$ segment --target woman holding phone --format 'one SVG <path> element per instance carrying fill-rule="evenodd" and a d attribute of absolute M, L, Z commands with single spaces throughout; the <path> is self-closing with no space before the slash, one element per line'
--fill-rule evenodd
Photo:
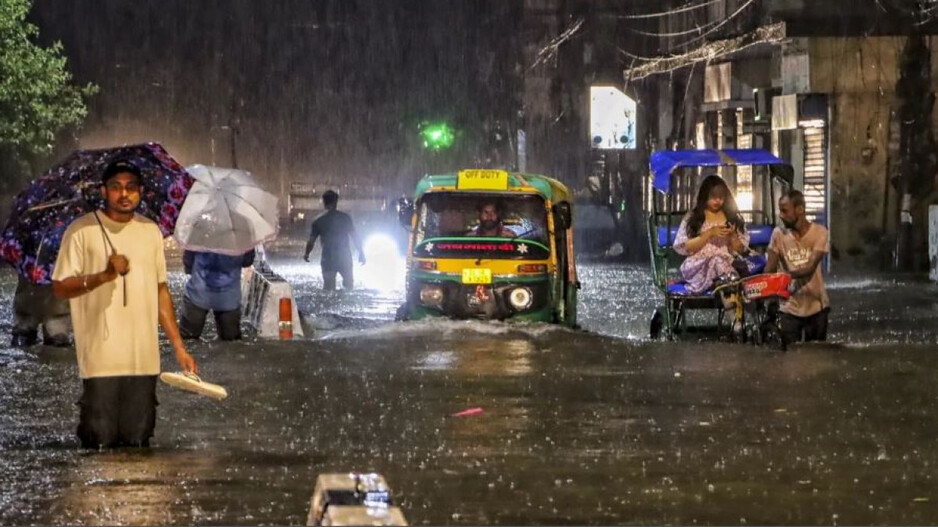
<path fill-rule="evenodd" d="M 676 252 L 687 257 L 680 267 L 688 291 L 692 293 L 702 293 L 711 288 L 715 280 L 722 277 L 739 277 L 732 265 L 735 253 L 741 253 L 748 249 L 749 237 L 734 198 L 724 181 L 717 174 L 704 178 L 697 195 L 695 207 L 685 215 L 680 226 L 673 246 Z"/>

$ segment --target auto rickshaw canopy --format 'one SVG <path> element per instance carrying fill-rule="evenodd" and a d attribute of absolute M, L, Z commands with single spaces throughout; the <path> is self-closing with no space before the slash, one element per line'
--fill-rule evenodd
<path fill-rule="evenodd" d="M 556 179 L 542 175 L 484 169 L 468 169 L 453 173 L 426 175 L 418 182 L 415 193 L 415 199 L 418 200 L 427 192 L 444 190 L 453 191 L 480 192 L 534 192 L 553 203 L 570 200 L 570 193 L 566 186 Z"/>

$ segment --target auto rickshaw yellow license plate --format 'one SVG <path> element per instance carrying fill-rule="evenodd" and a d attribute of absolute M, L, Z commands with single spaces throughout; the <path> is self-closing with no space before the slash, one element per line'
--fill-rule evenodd
<path fill-rule="evenodd" d="M 462 284 L 488 284 L 492 283 L 492 276 L 491 269 L 485 268 L 468 268 L 462 270 Z"/>

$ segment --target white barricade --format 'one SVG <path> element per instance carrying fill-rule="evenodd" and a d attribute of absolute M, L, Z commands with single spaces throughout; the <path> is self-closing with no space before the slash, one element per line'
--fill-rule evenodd
<path fill-rule="evenodd" d="M 391 496 L 391 492 L 384 477 L 379 474 L 346 473 L 348 474 L 320 474 L 317 478 L 313 494 L 310 501 L 310 508 L 307 519 L 307 526 L 404 526 L 409 525 L 400 508 L 394 505 Z"/>
<path fill-rule="evenodd" d="M 242 297 L 244 309 L 243 317 L 257 332 L 258 336 L 265 338 L 280 338 L 280 327 L 279 312 L 281 299 L 286 298 L 290 300 L 292 308 L 292 332 L 294 336 L 303 337 L 303 331 L 296 303 L 293 297 L 292 286 L 270 268 L 265 262 L 261 261 L 246 270 L 242 282 Z"/>

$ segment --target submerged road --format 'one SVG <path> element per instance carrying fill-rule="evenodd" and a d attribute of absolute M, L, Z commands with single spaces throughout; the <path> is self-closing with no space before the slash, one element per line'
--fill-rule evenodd
<path fill-rule="evenodd" d="M 663 524 L 938 524 L 938 316 L 938 287 L 924 282 L 874 278 L 832 279 L 832 344 L 797 347 L 786 353 L 718 343 L 653 343 L 642 340 L 656 297 L 643 267 L 583 263 L 580 318 L 588 333 L 540 325 L 437 321 L 400 324 L 391 321 L 400 296 L 399 285 L 380 280 L 382 269 L 360 270 L 364 289 L 334 296 L 320 293 L 317 267 L 276 259 L 273 266 L 294 283 L 309 338 L 290 342 L 197 343 L 192 347 L 204 378 L 227 386 L 232 397 L 220 403 L 159 386 L 159 417 L 152 449 L 102 452 L 80 451 L 74 433 L 80 384 L 72 351 L 38 347 L 22 350 L 0 347 L 0 524 L 303 524 L 316 474 L 371 469 L 385 475 L 411 524 Z M 0 275 L 1 330 L 8 335 L 14 276 L 7 268 Z M 451 415 L 474 406 L 483 413 L 461 418 Z M 180 291 L 183 275 L 172 273 L 173 289 Z M 167 345 L 163 367 L 175 370 Z"/>

